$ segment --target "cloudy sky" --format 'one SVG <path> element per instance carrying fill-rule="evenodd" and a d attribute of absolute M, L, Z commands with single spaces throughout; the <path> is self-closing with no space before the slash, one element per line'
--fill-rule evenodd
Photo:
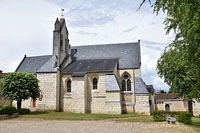
<path fill-rule="evenodd" d="M 168 86 L 156 75 L 156 66 L 157 60 L 167 44 L 168 44 L 172 41 L 174 36 L 173 34 L 167 35 L 165 33 L 163 22 L 166 14 L 159 14 L 157 17 L 152 11 L 153 9 L 146 3 L 138 12 L 137 10 L 142 0 L 36 0 L 32 1 L 22 0 L 0 0 L 0 66 L 0 70 L 7 72 L 13 72 L 21 61 L 25 54 L 28 56 L 47 55 L 52 53 L 52 39 L 54 23 L 57 17 L 60 17 L 61 13 L 61 8 L 65 9 L 64 15 L 67 22 L 67 26 L 69 33 L 70 44 L 73 46 L 84 45 L 130 42 L 141 40 L 142 64 L 142 76 L 146 84 L 153 84 L 157 90 L 163 89 L 167 90 Z"/>

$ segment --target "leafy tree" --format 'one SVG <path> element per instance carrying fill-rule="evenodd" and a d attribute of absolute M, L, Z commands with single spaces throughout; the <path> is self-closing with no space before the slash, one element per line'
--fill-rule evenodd
<path fill-rule="evenodd" d="M 17 102 L 17 108 L 20 109 L 21 109 L 21 104 L 22 100 L 25 100 L 31 98 L 35 99 L 35 98 L 39 97 L 40 93 L 40 91 L 38 83 L 39 82 L 35 75 L 34 74 L 26 73 L 18 72 L 20 73 L 8 73 L 4 78 L 3 95 L 7 98 L 11 100 L 16 100 Z"/>
<path fill-rule="evenodd" d="M 160 10 L 167 14 L 164 22 L 167 35 L 172 29 L 176 33 L 176 37 L 173 43 L 169 46 L 170 50 L 167 51 L 165 50 L 161 58 L 159 59 L 158 64 L 160 64 L 158 67 L 160 77 L 164 77 L 167 84 L 173 89 L 177 88 L 175 91 L 179 92 L 183 96 L 189 97 L 200 98 L 197 94 L 199 94 L 200 82 L 200 7 L 200 0 L 195 0 L 191 1 L 187 0 L 156 0 L 154 1 L 148 0 L 153 8 L 154 13 L 159 14 Z M 175 55 L 174 60 L 170 59 L 169 64 L 167 58 L 170 58 Z M 140 7 L 147 1 L 143 0 Z M 170 66 L 163 66 L 160 65 L 168 65 Z M 176 73 L 176 77 L 175 74 L 172 73 Z M 179 44 L 178 45 L 173 44 Z M 171 68 L 171 70 L 168 69 Z M 166 71 L 169 70 L 169 72 Z"/>
<path fill-rule="evenodd" d="M 196 76 L 197 69 L 195 65 L 188 64 L 191 63 L 187 60 L 186 60 L 188 52 L 187 54 L 186 50 L 182 47 L 179 47 L 179 45 L 177 42 L 176 44 L 172 44 L 165 48 L 165 49 L 158 61 L 157 66 L 158 75 L 162 78 L 164 77 L 164 81 L 171 87 L 169 92 L 173 93 L 177 93 L 181 96 L 182 96 L 186 99 L 190 100 L 193 98 L 199 99 L 200 97 L 200 88 L 196 87 L 197 81 L 197 74 Z"/>
<path fill-rule="evenodd" d="M 0 79 L 0 95 L 2 95 L 3 83 L 3 79 Z"/>

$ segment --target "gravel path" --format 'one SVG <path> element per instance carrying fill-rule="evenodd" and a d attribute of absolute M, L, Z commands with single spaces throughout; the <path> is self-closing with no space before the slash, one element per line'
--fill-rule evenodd
<path fill-rule="evenodd" d="M 0 123 L 0 133 L 64 133 L 62 132 L 71 133 L 192 133 L 195 131 L 194 130 L 182 124 L 178 123 L 174 125 L 165 123 L 166 122 L 158 123 L 143 123 L 136 122 L 134 123 L 130 122 L 126 122 L 104 121 L 80 121 L 58 120 L 44 120 L 40 119 L 22 118 L 18 118 L 14 119 L 6 120 L 1 120 Z"/>

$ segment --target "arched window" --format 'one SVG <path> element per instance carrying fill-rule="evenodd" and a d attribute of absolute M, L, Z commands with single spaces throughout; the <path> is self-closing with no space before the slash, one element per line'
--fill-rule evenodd
<path fill-rule="evenodd" d="M 165 106 L 165 111 L 169 112 L 170 110 L 170 106 L 171 105 L 167 104 Z"/>
<path fill-rule="evenodd" d="M 98 81 L 97 78 L 93 78 L 93 90 L 96 90 L 97 88 Z"/>
<path fill-rule="evenodd" d="M 126 73 L 123 77 L 122 82 L 122 91 L 131 91 L 131 81 L 128 75 Z"/>
<path fill-rule="evenodd" d="M 67 92 L 71 92 L 71 80 L 68 80 L 67 83 Z"/>
<path fill-rule="evenodd" d="M 122 81 L 122 91 L 126 91 L 126 82 L 124 78 Z"/>
<path fill-rule="evenodd" d="M 131 82 L 129 78 L 127 81 L 127 91 L 131 91 Z"/>

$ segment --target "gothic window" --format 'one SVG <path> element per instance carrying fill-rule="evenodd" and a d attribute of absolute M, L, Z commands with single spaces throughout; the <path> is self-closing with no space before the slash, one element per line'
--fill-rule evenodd
<path fill-rule="evenodd" d="M 131 82 L 129 78 L 127 81 L 127 91 L 131 91 Z"/>
<path fill-rule="evenodd" d="M 97 88 L 98 81 L 97 78 L 93 78 L 93 90 L 96 90 Z"/>
<path fill-rule="evenodd" d="M 123 77 L 122 82 L 122 91 L 131 91 L 131 81 L 128 75 L 126 73 Z"/>
<path fill-rule="evenodd" d="M 122 91 L 126 91 L 126 82 L 124 78 L 122 81 Z"/>
<path fill-rule="evenodd" d="M 68 80 L 67 83 L 67 92 L 71 92 L 71 80 Z"/>

